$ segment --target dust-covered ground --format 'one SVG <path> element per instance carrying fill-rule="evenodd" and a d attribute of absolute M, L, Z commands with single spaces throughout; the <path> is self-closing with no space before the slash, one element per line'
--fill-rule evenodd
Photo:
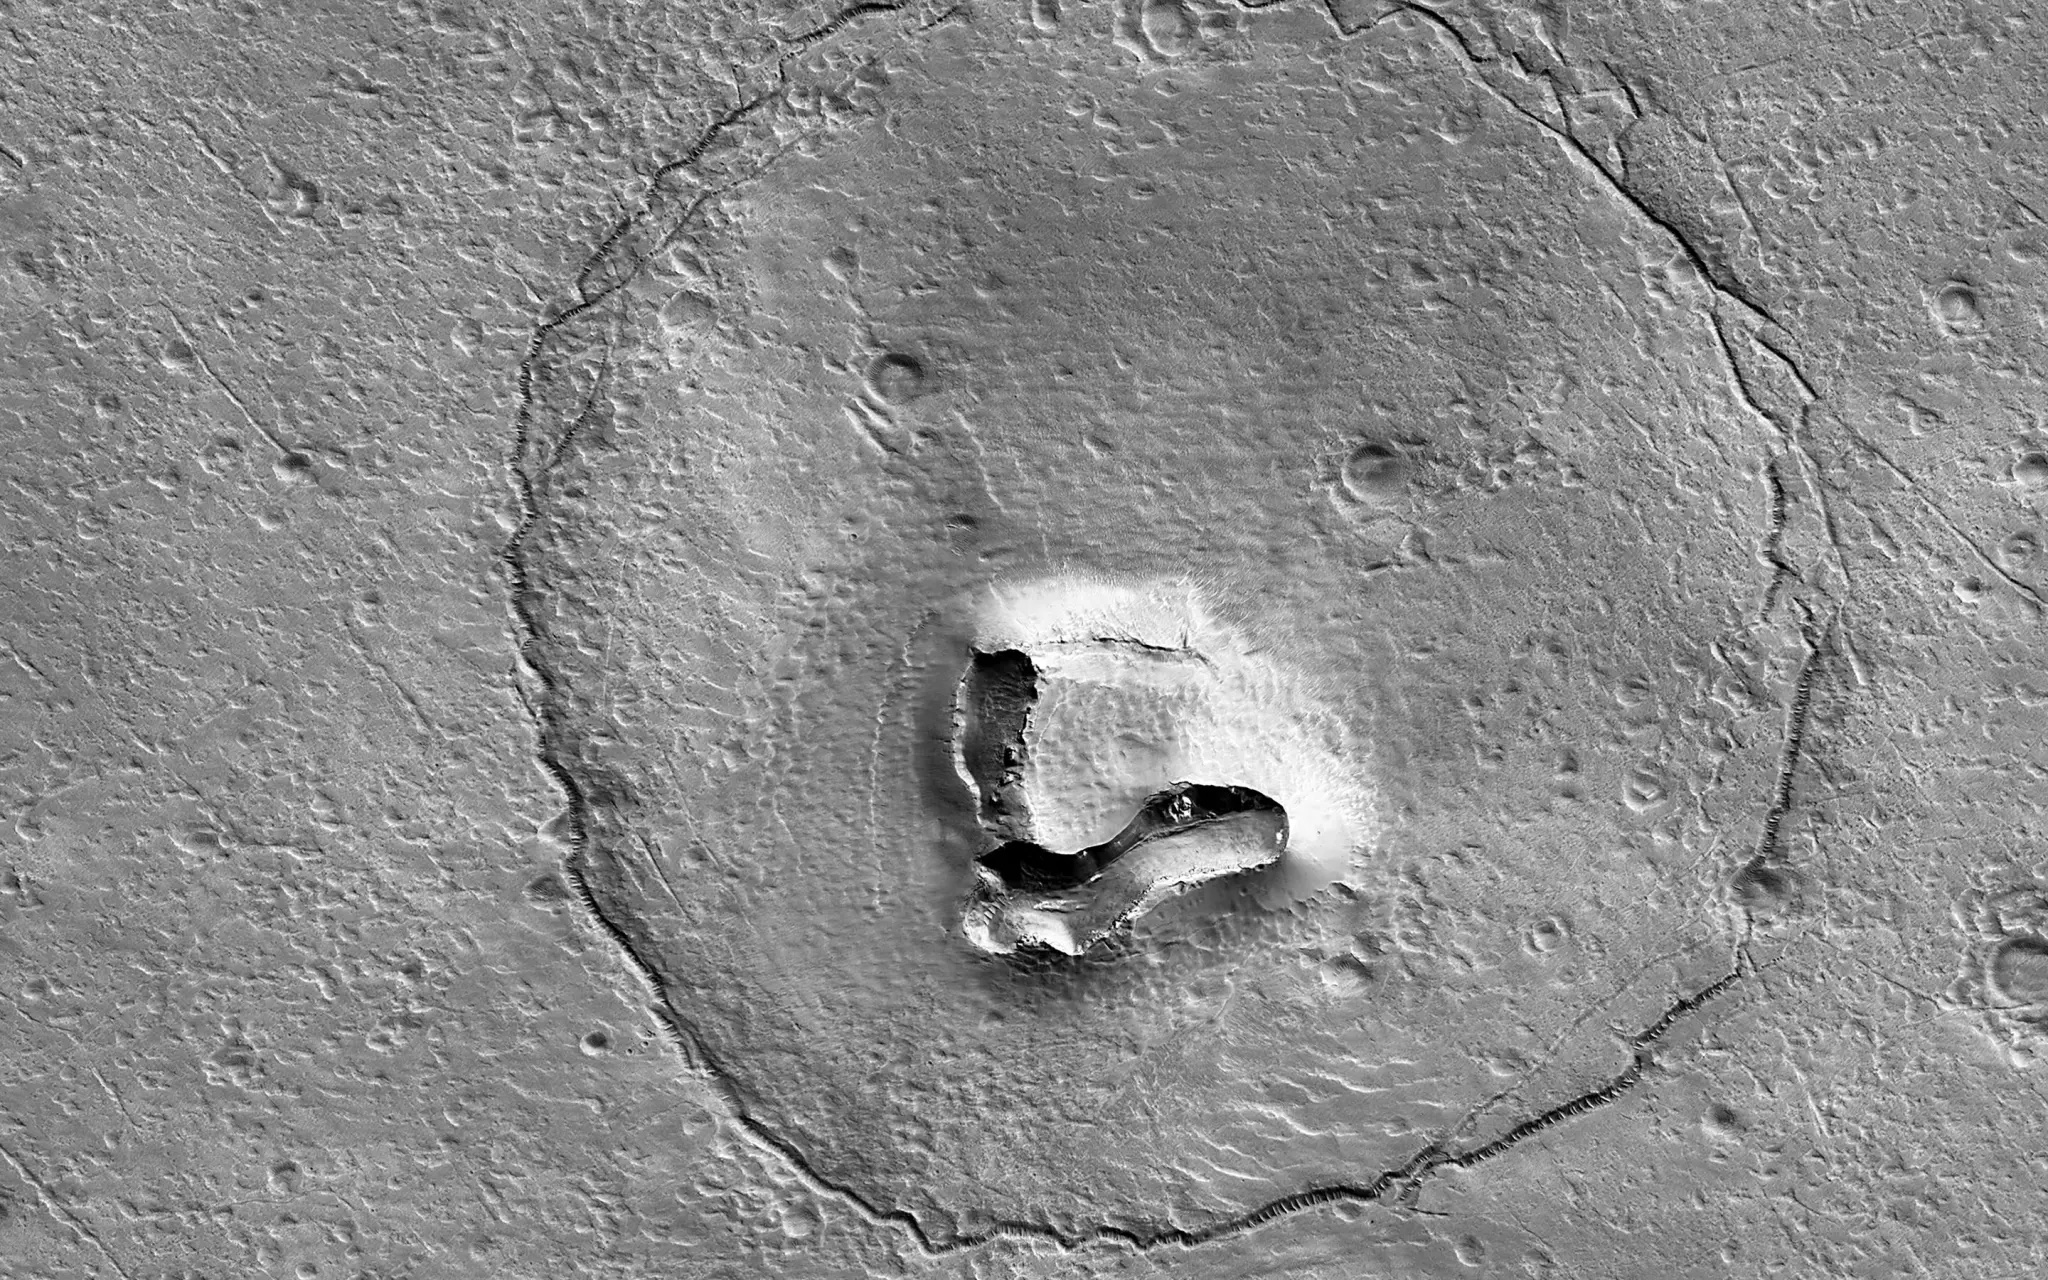
<path fill-rule="evenodd" d="M 2026 5 L 1570 5 L 1021 0 L 745 7 L 585 4 L 21 5 L 0 32 L 0 368 L 8 599 L 0 623 L 0 1276 L 2022 1276 L 2039 1270 L 2048 1004 L 2047 428 L 2040 403 L 2048 320 L 2048 41 Z"/>

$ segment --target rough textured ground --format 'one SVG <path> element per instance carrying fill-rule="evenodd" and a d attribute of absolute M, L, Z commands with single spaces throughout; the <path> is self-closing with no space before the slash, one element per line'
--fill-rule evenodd
<path fill-rule="evenodd" d="M 589 4 L 21 5 L 0 31 L 0 547 L 0 1276 L 2016 1275 L 2039 1270 L 2048 1006 L 2044 613 L 2048 43 L 2027 5 L 1085 4 L 1067 0 L 727 8 Z M 973 951 L 957 931 L 975 843 L 944 720 L 973 641 L 960 602 L 991 585 L 1082 575 L 1193 584 L 1278 720 L 1315 726 L 1313 792 L 1370 795 L 1372 837 L 1322 893 L 1212 884 L 1146 917 L 1106 955 L 1031 966 Z M 1113 769 L 1189 723 L 1125 697 Z"/>

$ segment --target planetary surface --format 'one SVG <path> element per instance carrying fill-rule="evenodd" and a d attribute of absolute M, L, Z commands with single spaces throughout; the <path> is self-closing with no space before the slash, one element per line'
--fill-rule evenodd
<path fill-rule="evenodd" d="M 1622 6 L 1545 0 L 907 0 L 903 3 L 135 3 L 27 5 L 0 38 L 0 384 L 8 593 L 0 645 L 0 1277 L 2022 1276 L 2038 1271 L 2048 1050 L 2048 291 L 2048 35 L 2021 3 Z"/>

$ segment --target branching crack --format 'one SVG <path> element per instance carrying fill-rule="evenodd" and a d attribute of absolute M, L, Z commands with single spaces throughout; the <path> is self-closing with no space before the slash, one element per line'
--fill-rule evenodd
<path fill-rule="evenodd" d="M 1716 292 L 1748 313 L 1754 321 L 1784 329 L 1771 310 L 1725 269 L 1711 261 L 1684 230 L 1642 198 L 1573 131 L 1556 86 L 1548 72 L 1538 71 L 1557 111 L 1557 123 L 1523 105 L 1488 79 L 1483 70 L 1502 61 L 1498 56 L 1482 55 L 1462 30 L 1436 10 L 1410 0 L 1396 0 L 1372 26 L 1406 14 L 1415 17 L 1443 37 L 1461 57 L 1475 83 L 1500 104 L 1556 141 L 1570 157 L 1598 178 L 1618 198 L 1667 237 L 1694 272 Z"/>
<path fill-rule="evenodd" d="M 1604 1083 L 1518 1123 L 1497 1137 L 1461 1151 L 1447 1150 L 1440 1140 L 1427 1145 L 1403 1162 L 1363 1181 L 1328 1183 L 1278 1196 L 1248 1211 L 1198 1227 L 1102 1225 L 1072 1232 L 1044 1223 L 1008 1220 L 980 1230 L 941 1238 L 932 1234 L 913 1213 L 880 1207 L 860 1192 L 817 1174 L 800 1152 L 750 1117 L 737 1116 L 737 1123 L 756 1145 L 776 1156 L 813 1192 L 846 1205 L 871 1224 L 901 1230 L 923 1255 L 942 1256 L 968 1252 L 1006 1241 L 1047 1246 L 1066 1252 L 1105 1246 L 1143 1253 L 1196 1248 L 1247 1235 L 1274 1222 L 1323 1207 L 1405 1203 L 1417 1193 L 1424 1180 L 1441 1169 L 1470 1169 L 1558 1124 L 1618 1100 L 1654 1069 L 1651 1047 L 1681 1021 L 1729 990 L 1745 975 L 1741 964 L 1705 987 L 1674 1002 L 1655 1022 L 1628 1040 L 1631 1055 L 1628 1066 Z"/>
<path fill-rule="evenodd" d="M 1540 79 L 1555 109 L 1556 120 L 1529 108 L 1494 82 L 1487 72 L 1505 65 L 1504 57 L 1483 53 L 1456 24 L 1431 7 L 1409 0 L 1392 0 L 1380 16 L 1351 35 L 1407 15 L 1423 23 L 1457 54 L 1470 79 L 1493 100 L 1556 142 L 1567 155 L 1672 244 L 1682 259 L 1714 295 L 1745 315 L 1750 323 L 1749 339 L 1796 384 L 1803 401 L 1795 408 L 1773 411 L 1744 374 L 1724 324 L 1711 310 L 1708 317 L 1743 401 L 1775 429 L 1786 453 L 1795 458 L 1817 505 L 1837 567 L 1846 580 L 1849 573 L 1836 520 L 1821 480 L 1821 467 L 1803 441 L 1803 430 L 1822 393 L 1785 342 L 1793 331 L 1729 269 L 1709 256 L 1685 229 L 1638 193 L 1626 174 L 1602 159 L 1575 131 L 1553 73 L 1546 69 L 1531 70 L 1518 58 L 1514 64 L 1525 76 Z M 1775 610 L 1786 586 L 1804 579 L 1783 550 L 1788 518 L 1788 495 L 1775 458 L 1766 474 L 1770 493 L 1765 540 L 1772 575 L 1760 617 Z M 1639 114 L 1634 91 L 1608 67 Z M 2032 597 L 2032 593 L 2001 572 L 1999 576 Z"/>
<path fill-rule="evenodd" d="M 78 1238 L 91 1246 L 122 1280 L 135 1280 L 132 1275 L 87 1222 L 65 1205 L 48 1183 L 31 1169 L 8 1147 L 0 1144 L 0 1154 L 14 1170 L 17 1176 L 33 1190 L 42 1206 L 50 1215 L 69 1227 Z"/>
<path fill-rule="evenodd" d="M 2037 615 L 2048 608 L 2048 602 L 2036 588 L 2010 573 L 1938 504 L 1924 493 L 1920 481 L 1891 458 L 1886 451 L 1859 433 L 1852 433 L 1851 438 L 1858 447 L 1875 459 L 1903 484 L 1914 499 L 1941 522 L 1951 535 L 1968 548 L 1981 565 L 2004 582 L 2022 597 Z"/>
<path fill-rule="evenodd" d="M 794 52 L 823 41 L 863 18 L 898 12 L 906 6 L 901 3 L 870 2 L 856 4 L 843 9 L 825 22 L 809 31 L 788 39 L 785 43 L 786 52 Z"/>
<path fill-rule="evenodd" d="M 1765 557 L 1772 571 L 1758 613 L 1758 618 L 1767 618 L 1773 613 L 1785 585 L 1798 579 L 1798 572 L 1785 553 L 1784 540 L 1789 518 L 1789 498 L 1780 469 L 1780 457 L 1773 457 L 1765 464 L 1764 475 L 1769 497 L 1765 538 Z M 1765 406 L 1751 386 L 1718 315 L 1708 312 L 1707 320 L 1731 382 L 1739 397 L 1754 414 L 1785 438 L 1789 435 L 1784 426 Z"/>

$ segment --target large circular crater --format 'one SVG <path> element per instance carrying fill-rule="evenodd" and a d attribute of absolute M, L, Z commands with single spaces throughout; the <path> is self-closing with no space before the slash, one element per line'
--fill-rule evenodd
<path fill-rule="evenodd" d="M 1167 57 L 1082 5 L 1036 35 L 987 15 L 865 45 L 851 30 L 790 75 L 788 102 L 720 150 L 716 212 L 608 304 L 554 325 L 530 381 L 548 464 L 526 565 L 554 707 L 545 746 L 581 800 L 589 892 L 758 1126 L 825 1178 L 918 1216 L 935 1238 L 1021 1219 L 1075 1228 L 1213 1223 L 1307 1188 L 1399 1166 L 1432 1142 L 1477 1141 L 1612 1076 L 1626 1056 L 1607 1028 L 1643 1024 L 1725 962 L 1714 851 L 1744 845 L 1776 771 L 1777 708 L 1725 690 L 1770 675 L 1748 612 L 1763 593 L 1764 431 L 1734 396 L 1699 300 L 1672 284 L 1663 234 L 1477 85 L 1428 25 L 1395 21 L 1341 43 L 1311 8 L 1210 15 Z M 679 330 L 660 317 L 684 293 L 706 320 Z"/>

